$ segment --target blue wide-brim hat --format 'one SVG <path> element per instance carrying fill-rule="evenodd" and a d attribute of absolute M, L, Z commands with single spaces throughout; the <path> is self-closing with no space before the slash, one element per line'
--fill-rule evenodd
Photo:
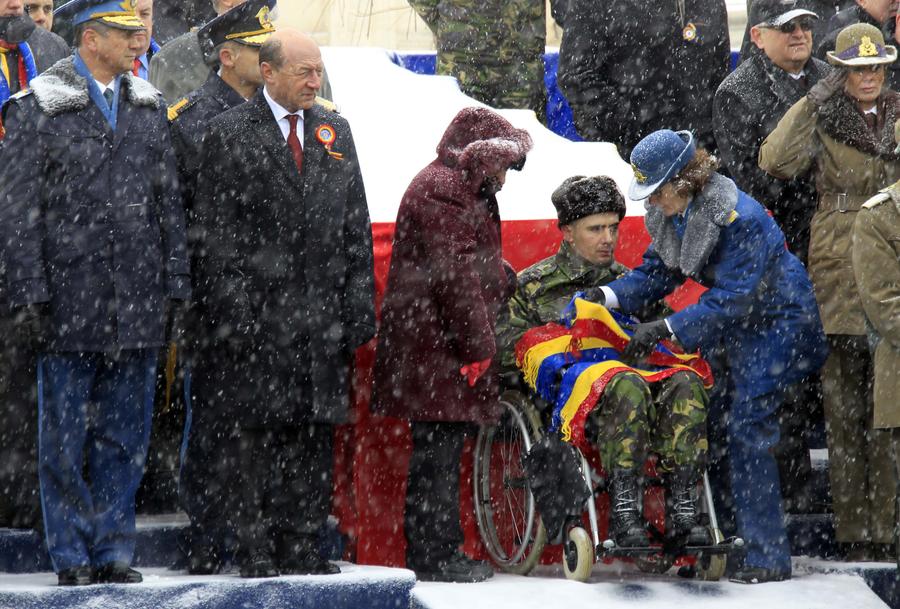
<path fill-rule="evenodd" d="M 693 134 L 689 131 L 675 131 L 664 129 L 652 133 L 641 140 L 632 151 L 630 159 L 634 175 L 629 187 L 629 198 L 636 201 L 647 198 L 661 186 L 675 175 L 694 157 L 696 150 Z"/>

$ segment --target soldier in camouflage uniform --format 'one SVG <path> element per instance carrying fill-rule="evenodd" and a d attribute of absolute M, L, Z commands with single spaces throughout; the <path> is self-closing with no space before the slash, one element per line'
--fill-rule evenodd
<path fill-rule="evenodd" d="M 699 378 L 684 371 L 650 385 L 634 372 L 616 375 L 609 383 L 596 407 L 585 423 L 585 437 L 595 439 L 605 468 L 611 475 L 612 518 L 610 529 L 612 538 L 621 546 L 648 546 L 639 506 L 640 483 L 639 474 L 648 452 L 659 455 L 657 469 L 669 478 L 672 517 L 677 533 L 684 536 L 689 546 L 710 544 L 709 533 L 697 522 L 694 492 L 705 462 L 707 449 L 706 428 L 707 395 Z M 498 326 L 498 342 L 503 368 L 515 368 L 515 344 L 529 328 L 557 321 L 575 293 L 604 285 L 625 274 L 629 269 L 613 260 L 619 223 L 625 214 L 625 203 L 614 182 L 610 178 L 576 176 L 566 180 L 553 194 L 552 200 L 557 210 L 563 240 L 556 254 L 522 271 L 518 277 L 518 288 Z M 663 303 L 654 311 L 644 311 L 641 318 L 652 319 L 663 317 L 667 308 Z"/>
<path fill-rule="evenodd" d="M 544 0 L 408 0 L 411 6 L 425 22 L 434 34 L 437 48 L 437 73 L 455 76 L 462 91 L 477 100 L 495 108 L 533 109 L 539 120 L 545 122 L 546 93 L 545 89 L 543 56 L 546 40 L 546 13 Z"/>

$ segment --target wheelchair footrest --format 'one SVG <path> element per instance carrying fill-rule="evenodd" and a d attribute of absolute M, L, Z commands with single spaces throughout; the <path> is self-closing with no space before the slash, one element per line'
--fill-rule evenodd
<path fill-rule="evenodd" d="M 664 554 L 677 557 L 681 556 L 726 555 L 742 547 L 744 543 L 740 537 L 733 537 L 716 544 L 700 546 L 687 546 L 679 544 L 672 544 L 652 545 L 648 547 L 619 547 L 611 540 L 606 540 L 596 548 L 595 553 L 598 558 L 630 558 L 650 556 L 660 554 Z"/>

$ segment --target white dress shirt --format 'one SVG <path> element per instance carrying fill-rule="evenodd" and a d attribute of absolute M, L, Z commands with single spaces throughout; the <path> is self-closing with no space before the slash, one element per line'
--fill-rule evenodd
<path fill-rule="evenodd" d="M 291 114 L 296 114 L 299 118 L 297 125 L 297 134 L 302 148 L 304 148 L 303 134 L 304 130 L 304 123 L 303 112 L 292 113 L 288 111 L 282 106 L 272 99 L 265 86 L 263 90 L 264 97 L 269 106 L 285 140 L 287 140 L 290 130 L 290 123 L 286 117 Z"/>

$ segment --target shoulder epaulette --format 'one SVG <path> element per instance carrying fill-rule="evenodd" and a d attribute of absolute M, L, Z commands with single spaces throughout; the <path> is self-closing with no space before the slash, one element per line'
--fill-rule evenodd
<path fill-rule="evenodd" d="M 33 93 L 33 89 L 29 88 L 21 90 L 10 97 L 10 99 L 16 100 L 21 99 Z"/>
<path fill-rule="evenodd" d="M 167 115 L 169 122 L 174 121 L 178 117 L 180 113 L 189 103 L 189 98 L 182 98 L 182 99 L 169 106 L 167 110 Z"/>
<path fill-rule="evenodd" d="M 739 218 L 739 214 L 736 210 L 732 210 L 730 213 L 728 220 L 728 224 L 730 225 L 731 224 Z"/>
<path fill-rule="evenodd" d="M 865 202 L 862 207 L 866 209 L 870 209 L 875 207 L 880 204 L 891 199 L 889 192 L 882 191 Z"/>
<path fill-rule="evenodd" d="M 339 113 L 338 106 L 333 102 L 324 98 L 316 96 L 315 101 L 316 103 L 324 108 L 329 111 Z"/>

